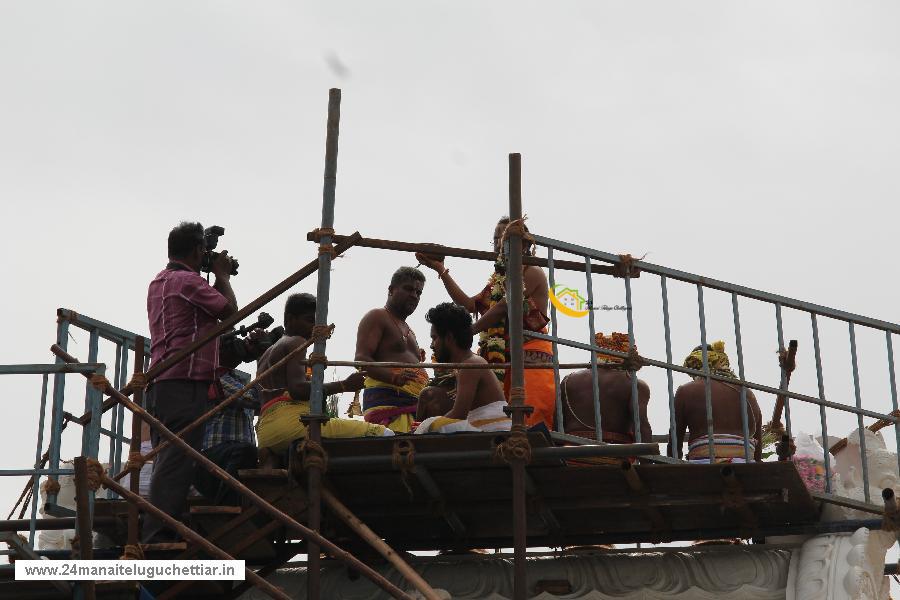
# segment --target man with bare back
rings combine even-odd
[[[635,428],[639,427],[642,442],[651,442],[652,432],[647,415],[647,408],[650,397],[650,388],[642,379],[637,381],[639,415],[637,425],[633,413],[631,373],[623,369],[623,359],[617,356],[598,354],[598,371],[597,375],[602,433],[602,440],[607,443],[632,443],[636,441]],[[590,439],[596,439],[594,412],[593,380],[591,368],[569,374],[561,383],[564,432]],[[628,335],[614,331],[609,338],[602,333],[595,334],[595,342],[598,347],[629,353],[630,347]]]
[[[304,351],[296,354],[281,367],[261,379],[260,400],[262,404],[257,430],[259,448],[268,448],[276,452],[284,452],[293,440],[307,437],[307,428],[299,419],[310,412],[309,402],[311,385],[308,379]],[[258,373],[262,373],[280,361],[310,338],[315,321],[316,298],[309,293],[291,295],[286,302],[284,320],[285,334],[262,355],[258,362]],[[325,438],[338,438],[386,435],[386,428],[357,420],[332,418],[322,425],[321,434]],[[344,380],[325,384],[324,396],[359,390],[363,385],[364,373],[354,372]]]
[[[507,405],[501,384],[490,369],[466,369],[462,368],[457,371],[455,397],[451,408],[445,415],[428,418],[415,430],[417,434],[433,432],[450,433],[465,431],[508,431],[511,427],[511,420],[504,410]],[[470,352],[473,339],[471,315],[462,306],[452,303],[443,303],[427,311],[426,319],[431,325],[431,346],[439,362],[487,365],[487,360]]]
[[[401,267],[393,274],[388,290],[388,298],[384,307],[370,310],[360,322],[357,335],[356,360],[368,362],[393,362],[414,365],[421,361],[421,353],[415,335],[405,321],[417,308],[424,286],[425,278],[423,272],[411,267]],[[408,433],[411,429],[420,393],[428,383],[428,375],[422,368],[401,368],[371,367],[367,369],[363,398],[363,413],[365,421],[384,426],[397,433]]]
[[[745,462],[740,385],[710,379],[713,428],[714,433],[712,442],[714,462]],[[680,386],[675,395],[675,419],[677,444],[677,456],[681,458],[686,431],[689,448],[687,458],[693,463],[710,463],[706,400],[706,390],[705,377],[695,375],[692,382]],[[762,415],[754,394],[748,388],[746,392],[747,410],[747,420],[750,450],[754,461],[762,460]],[[711,373],[731,379],[737,379],[731,368],[724,350],[724,342],[719,341],[707,346],[707,362]],[[703,371],[702,347],[698,345],[683,363],[685,367]]]

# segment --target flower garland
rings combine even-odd
[[[506,317],[504,317],[494,326],[479,333],[479,354],[489,363],[505,363],[509,361],[508,336],[506,330]],[[488,282],[489,296],[487,305],[488,310],[506,297],[506,270],[504,258],[501,254],[495,261],[495,269]],[[504,381],[505,369],[493,369],[494,374],[500,381]],[[529,309],[528,299],[523,297],[523,309],[526,313]]]

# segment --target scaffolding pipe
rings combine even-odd
[[[510,408],[513,428],[520,430],[524,427],[527,411],[524,387],[523,318],[523,287],[522,238],[513,224],[523,222],[521,194],[521,155],[513,152],[509,157],[509,209],[510,225],[506,248],[507,254],[507,324],[509,336],[511,369]],[[525,460],[514,458],[510,461],[512,470],[513,496],[514,588],[513,600],[525,600],[527,596],[526,576],[527,520],[525,485]]]
[[[127,545],[139,545],[140,534],[139,515],[138,507],[133,503],[129,503],[128,508],[127,535]],[[129,449],[129,462],[131,462],[131,456],[138,456],[141,451],[141,432],[142,420],[139,414],[132,413],[131,439]],[[142,374],[145,354],[145,345],[143,336],[136,336],[135,341],[135,351],[134,372],[136,376]],[[131,475],[129,479],[129,488],[132,493],[139,494],[140,482],[140,469],[131,470]],[[144,390],[140,387],[134,391],[134,404],[143,407]],[[125,351],[127,356],[127,347]]]
[[[315,314],[315,324],[317,328],[326,327],[330,292],[331,255],[336,183],[340,114],[341,89],[333,88],[329,90],[322,211],[319,245],[317,292]],[[301,418],[307,429],[307,440],[313,444],[321,444],[321,423],[328,418],[323,415],[325,364],[313,364],[310,394],[310,413]],[[316,463],[305,464],[308,489],[308,525],[314,531],[320,530],[321,512],[321,470]],[[308,542],[308,564],[307,597],[311,600],[320,600],[320,548],[312,541]],[[313,353],[318,356],[325,356],[327,340],[324,336],[314,336],[315,342]]]

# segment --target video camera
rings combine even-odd
[[[205,250],[202,258],[201,267],[202,271],[208,273],[212,271],[212,265],[221,253],[213,251],[217,246],[219,237],[225,234],[224,228],[220,226],[212,226],[204,229],[204,240]],[[234,258],[229,256],[231,264],[231,275],[238,275],[239,262]]]
[[[267,313],[261,312],[256,322],[252,324],[243,326],[238,329],[225,334],[220,337],[220,352],[223,357],[230,357],[240,363],[249,362],[259,359],[265,351],[282,337],[285,329],[281,326],[277,327],[255,339],[245,338],[252,330],[268,328],[275,320]]]

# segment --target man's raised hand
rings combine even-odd
[[[421,264],[439,273],[444,271],[444,266],[443,257],[435,255],[416,252],[415,255],[416,260]]]

